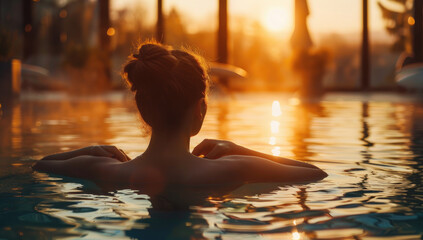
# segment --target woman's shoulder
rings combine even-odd
[[[198,184],[202,185],[217,184],[224,184],[242,181],[240,173],[242,169],[242,165],[239,159],[226,156],[221,158],[216,159],[198,158],[189,165],[184,168],[182,175],[186,176],[182,177],[187,184]]]

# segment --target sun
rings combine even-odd
[[[264,11],[261,18],[261,22],[264,27],[268,30],[272,32],[279,32],[287,30],[290,26],[292,20],[291,19],[291,14],[288,13],[285,8],[279,7],[273,7]]]

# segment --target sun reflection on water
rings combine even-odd
[[[300,240],[300,235],[298,231],[294,231],[293,233],[292,231],[292,240]]]
[[[276,137],[272,136],[271,136],[269,140],[269,144],[271,145],[275,145],[276,143]]]
[[[277,146],[273,148],[272,151],[272,155],[276,156],[280,156],[281,154],[280,147]]]
[[[79,102],[25,102],[15,107],[10,115],[4,117],[0,123],[0,156],[6,158],[2,159],[0,173],[3,177],[1,197],[6,211],[0,215],[4,219],[12,219],[0,231],[0,235],[28,227],[22,234],[33,233],[35,228],[44,234],[52,227],[53,222],[62,226],[62,233],[78,236],[90,236],[96,239],[136,239],[150,233],[183,232],[192,237],[185,239],[222,238],[256,239],[263,236],[272,239],[347,239],[367,236],[384,237],[400,237],[406,235],[420,239],[422,212],[422,160],[423,109],[421,103],[391,103],[389,99],[384,102],[345,101],[335,100],[291,105],[288,97],[284,98],[277,95],[255,97],[247,96],[237,102],[229,101],[219,105],[211,100],[203,131],[194,142],[193,146],[205,137],[221,137],[274,155],[310,161],[330,173],[329,177],[319,182],[298,185],[268,184],[249,185],[223,196],[205,196],[206,204],[198,204],[181,214],[168,214],[156,211],[157,206],[169,199],[152,199],[142,193],[127,190],[103,193],[86,184],[76,184],[41,173],[13,174],[29,165],[21,160],[30,154],[34,160],[48,153],[72,149],[91,144],[113,144],[124,149],[133,157],[144,151],[148,139],[142,137],[136,109],[128,107],[128,102],[83,101]],[[177,190],[174,201],[182,202],[195,198]]]
[[[280,122],[275,120],[272,120],[270,124],[271,126],[271,132],[277,134],[275,133],[279,133],[279,130]]]
[[[278,139],[276,135],[279,133],[280,123],[279,119],[276,117],[280,117],[282,114],[280,103],[279,101],[275,100],[274,100],[272,104],[272,119],[270,122],[270,127],[271,135],[269,139],[269,144],[273,146],[271,150],[272,155],[276,156],[280,156],[281,152],[280,146],[276,146],[277,142],[278,143],[277,139]]]
[[[277,117],[282,115],[280,103],[279,101],[275,100],[274,102],[273,100],[272,107],[272,116]]]

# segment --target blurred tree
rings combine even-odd
[[[307,23],[307,19],[310,13],[307,1],[305,0],[296,0],[295,3],[295,22],[294,20],[295,25],[293,33],[290,40],[291,46],[294,51],[307,51],[313,47],[313,42],[309,32]]]
[[[100,50],[103,56],[103,62],[106,80],[110,82],[110,46],[110,38],[115,34],[115,30],[111,27],[110,18],[110,4],[109,0],[98,0],[99,8],[99,29],[98,33],[99,33],[98,39],[99,39]]]
[[[181,18],[181,14],[176,10],[178,9],[172,8],[168,15],[167,13],[166,20],[166,24],[165,28],[166,36],[166,44],[172,45],[175,46],[180,46],[186,44],[188,40],[188,36],[185,24]]]
[[[323,49],[317,49],[313,48],[313,43],[307,25],[307,19],[310,13],[307,0],[295,0],[295,25],[293,33],[290,40],[292,51],[293,49],[292,63],[292,67],[301,82],[299,89],[299,95],[305,98],[314,97],[318,97],[322,95],[324,91],[323,88],[323,78],[325,74],[325,70],[328,60],[328,52]]]
[[[32,19],[33,1],[31,0],[23,0],[22,5],[23,24],[24,32],[24,40],[23,55],[23,59],[27,59],[29,56],[33,54],[34,50],[34,33]]]
[[[95,4],[85,1],[69,1],[61,10],[67,12],[67,16],[62,25],[63,33],[66,34],[66,39],[64,39],[64,64],[67,65],[78,68],[83,68],[89,57],[90,51],[93,47],[94,43],[92,42],[93,36],[92,31],[94,28],[93,24],[94,20]]]
[[[108,39],[104,43],[103,34],[108,38],[107,33],[108,27],[107,21],[101,24],[101,29],[99,29],[96,12],[97,4],[96,2],[83,0],[85,1],[70,1],[61,9],[66,12],[66,18],[63,22],[62,28],[63,32],[66,36],[64,43],[63,68],[65,71],[64,77],[68,79],[70,84],[69,91],[79,94],[90,94],[94,92],[101,92],[110,88],[110,83],[109,68]]]
[[[385,27],[388,33],[393,35],[396,39],[392,46],[392,51],[402,51],[411,52],[410,27],[410,23],[415,20],[412,17],[413,4],[412,0],[387,0],[393,2],[400,6],[398,10],[394,10],[387,7],[382,1],[378,1],[378,4],[385,22]]]

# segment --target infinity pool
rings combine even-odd
[[[250,184],[237,188],[228,187],[219,191],[206,189],[171,189],[158,196],[149,196],[138,190],[124,189],[116,190],[97,186],[90,182],[32,171],[29,166],[46,154],[97,144],[111,144],[123,149],[132,157],[138,156],[146,147],[149,138],[142,135],[142,126],[130,96],[118,92],[103,96],[89,97],[72,97],[60,94],[23,95],[21,101],[15,104],[12,110],[4,110],[0,122],[0,239],[76,239],[345,239],[421,239],[423,232],[423,101],[415,97],[389,93],[351,94],[329,94],[319,102],[302,104],[288,94],[239,94],[223,97],[212,96],[204,127],[200,134],[192,139],[192,148],[204,138],[227,139],[254,149],[268,153],[306,161],[314,164],[328,172],[329,176],[320,182],[294,185],[278,184]]]

